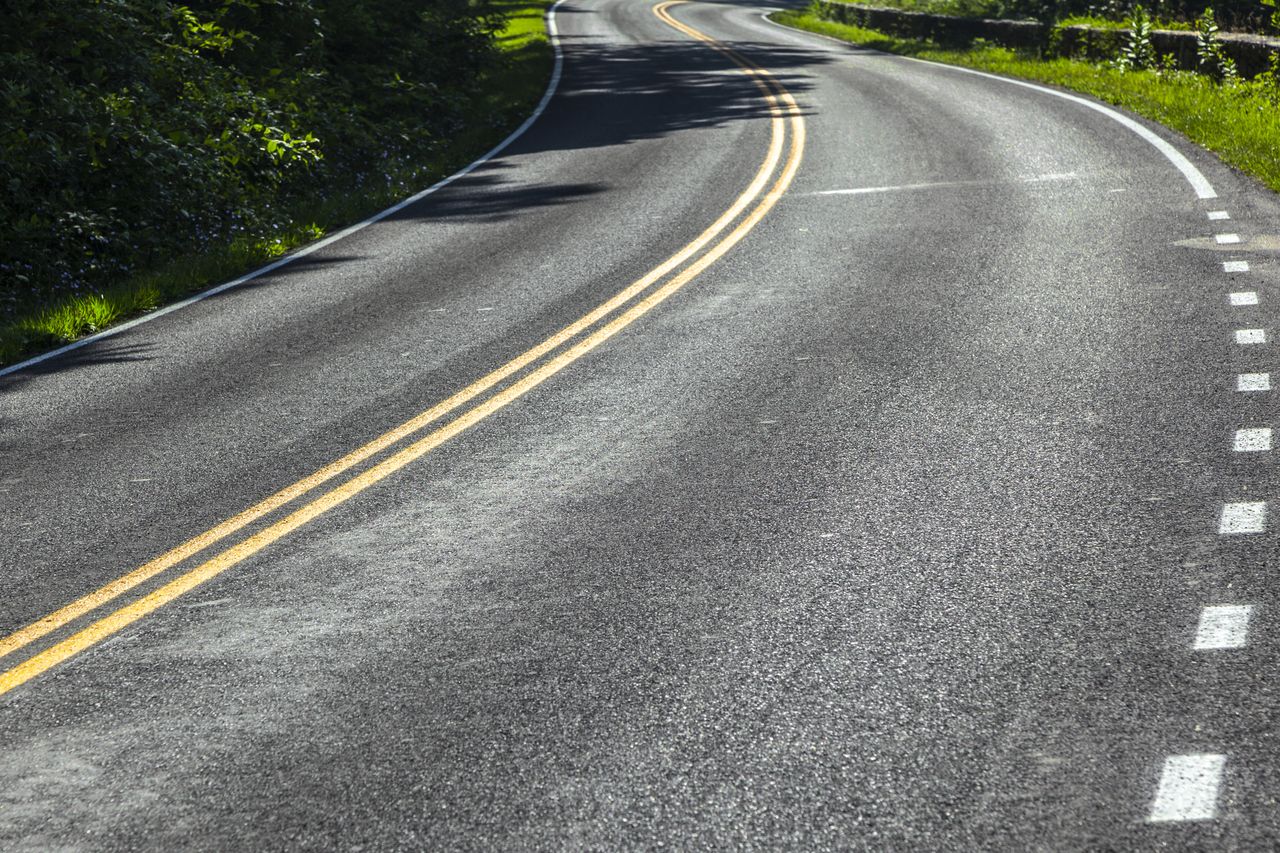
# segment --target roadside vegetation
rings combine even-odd
[[[1037,50],[1013,50],[977,40],[965,46],[941,45],[928,40],[901,38],[881,32],[824,20],[816,10],[776,12],[770,17],[779,23],[880,50],[1041,82],[1084,93],[1147,117],[1176,130],[1218,154],[1226,162],[1254,176],[1276,191],[1280,191],[1280,64],[1273,55],[1271,70],[1250,80],[1242,80],[1215,45],[1212,13],[1200,15],[1200,71],[1173,70],[1166,58],[1157,55],[1145,34],[1141,7],[1131,13],[1130,33],[1117,42],[1117,52],[1111,60],[1093,61],[1052,56]]]
[[[917,12],[973,18],[1034,20],[1065,25],[1081,25],[1102,28],[1125,28],[1134,8],[1133,0],[859,0],[859,4]],[[1264,33],[1277,32],[1276,5],[1274,0],[1218,0],[1214,7],[1217,20],[1226,28],[1234,31]],[[1203,11],[1203,0],[1150,0],[1146,10],[1155,29],[1191,30]]]
[[[542,19],[548,0],[190,0],[186,6],[163,0],[17,0],[0,10],[0,349],[0,365],[60,345],[247,271],[421,189],[489,149],[525,118],[544,90],[553,62]]]

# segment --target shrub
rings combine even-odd
[[[1142,5],[1135,5],[1128,21],[1128,33],[1125,44],[1115,65],[1122,70],[1140,70],[1153,68],[1157,63],[1156,52],[1151,40],[1152,22]]]
[[[457,130],[461,109],[493,55],[493,31],[499,21],[463,0],[349,0],[321,5],[317,0],[191,0],[185,5],[159,0],[13,0],[0,6],[0,320],[61,297],[94,293],[168,253],[267,236],[286,218],[285,211],[316,185],[388,183],[398,164],[423,161]]]
[[[1219,30],[1212,7],[1207,7],[1196,21],[1196,40],[1199,71],[1220,82],[1238,80],[1238,74],[1234,60],[1227,56],[1218,35]]]

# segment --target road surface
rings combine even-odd
[[[448,849],[1263,849],[1280,844],[1275,549],[1264,510],[1275,483],[1270,442],[1278,205],[1272,195],[1163,128],[1010,82],[845,46],[763,21],[761,4],[566,0],[557,9],[565,73],[544,115],[501,155],[421,202],[257,280],[0,380],[0,847],[7,850]]]

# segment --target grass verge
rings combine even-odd
[[[777,23],[828,36],[870,48],[1045,83],[1087,94],[1161,123],[1216,153],[1222,160],[1255,177],[1275,191],[1280,189],[1280,82],[1265,75],[1253,81],[1221,84],[1204,75],[1181,71],[1122,71],[1109,65],[1062,58],[1043,58],[1035,54],[977,43],[967,48],[944,48],[932,42],[899,38],[885,33],[829,21],[808,12],[783,11],[769,16]]]
[[[406,165],[389,185],[370,187],[317,187],[315,198],[299,205],[287,222],[265,237],[239,240],[210,252],[175,258],[155,268],[140,271],[132,277],[102,291],[70,297],[23,312],[0,327],[0,367],[62,345],[236,277],[386,207],[462,167],[498,143],[527,117],[543,94],[555,59],[545,31],[544,14],[553,0],[490,0],[487,6],[506,15],[506,25],[497,37],[501,60],[484,80],[483,95],[468,107],[465,127],[431,163]]]
[[[1010,12],[1007,3],[1002,0],[858,0],[857,5],[896,9],[906,11],[971,18],[1011,19],[1018,20],[1040,20],[1040,16]],[[1059,26],[1080,25],[1103,29],[1123,29],[1129,26],[1125,17],[1105,17],[1099,14],[1075,14],[1063,17],[1049,16]],[[1158,10],[1148,10],[1152,15],[1152,23],[1155,29],[1178,30],[1193,30],[1194,26],[1192,22],[1159,16]]]

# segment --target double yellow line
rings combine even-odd
[[[0,673],[0,696],[96,644],[224,572],[387,477],[516,400],[578,360],[656,307],[719,259],[755,227],[791,184],[801,161],[805,142],[805,123],[795,100],[767,71],[758,68],[725,45],[674,19],[668,10],[686,0],[659,3],[653,10],[662,21],[726,56],[756,83],[770,111],[771,136],[767,153],[752,181],[719,218],[675,255],[565,328],[434,406],[339,459],[221,523],[75,601],[0,639],[0,661],[69,626],[247,527],[423,431],[427,427],[479,400],[478,404],[246,538],[113,611],[53,642]]]

